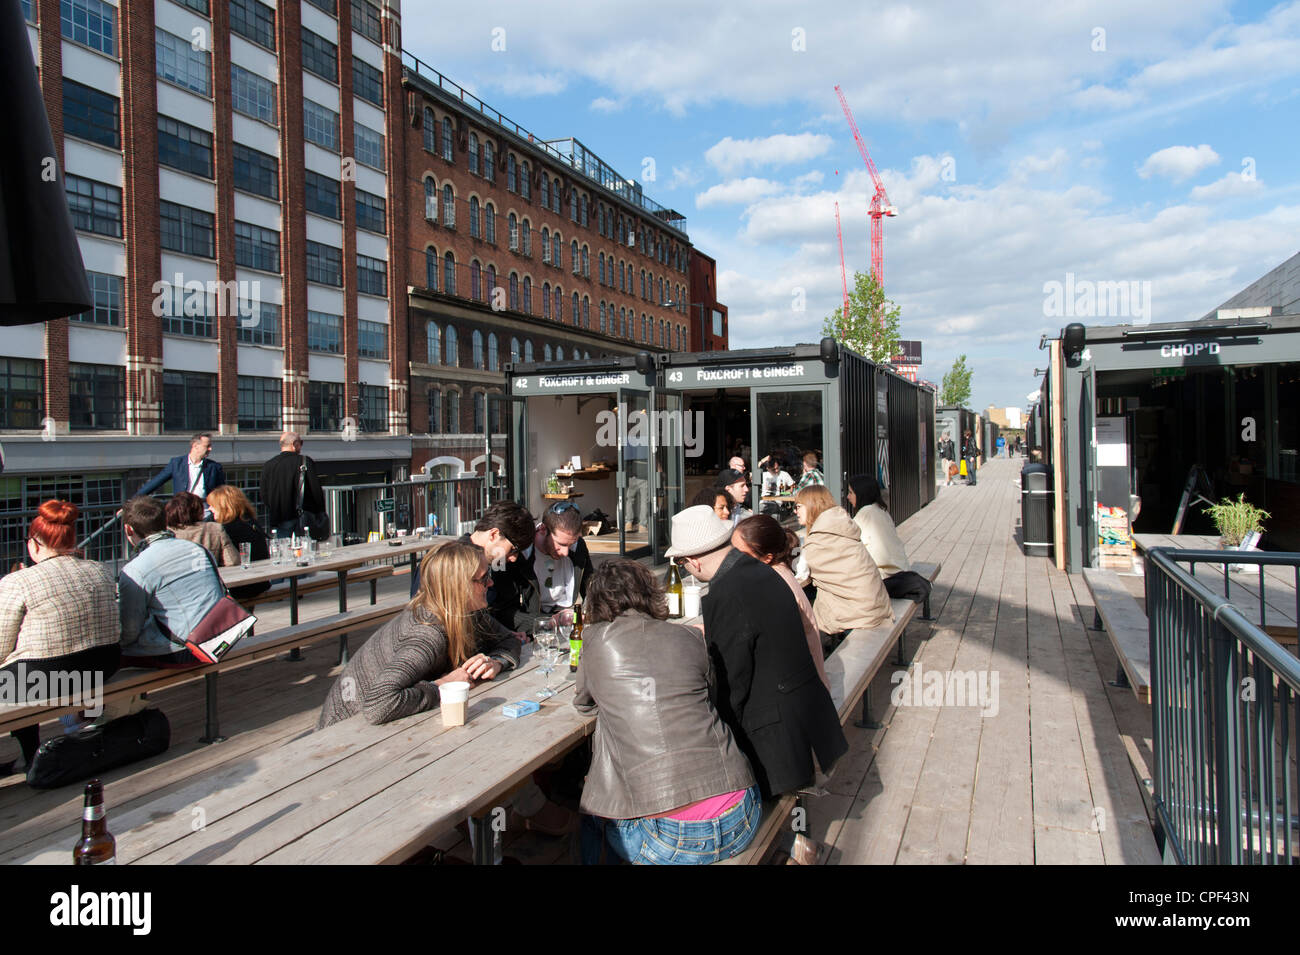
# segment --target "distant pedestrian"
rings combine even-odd
[[[1006,440],[1003,436],[999,435],[996,442],[997,451],[997,455],[999,458],[1003,458],[1007,457],[1006,448]]]
[[[137,492],[137,496],[147,496],[153,494],[170,479],[173,485],[173,493],[187,491],[204,500],[211,491],[227,482],[221,463],[210,459],[211,437],[209,433],[203,432],[192,435],[188,455],[179,455],[170,459],[166,467],[142,486]]]
[[[968,430],[964,432],[961,453],[967,468],[967,485],[976,487],[976,468],[979,452],[979,447],[971,432]]]
[[[956,461],[956,450],[950,433],[945,432],[938,445],[937,451],[939,455],[942,474],[944,479],[944,486],[951,486],[951,475],[950,466]]]

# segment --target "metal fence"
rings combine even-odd
[[[364,539],[372,532],[385,536],[392,530],[408,530],[436,523],[442,534],[459,534],[471,528],[487,507],[487,492],[484,476],[473,475],[459,478],[419,480],[340,486],[325,486],[326,509],[330,516],[333,534]]]
[[[1158,549],[1150,550],[1146,564],[1146,592],[1151,664],[1155,805],[1158,841],[1166,859],[1183,864],[1296,864],[1300,823],[1297,817],[1296,724],[1299,719],[1300,661],[1262,630],[1266,622],[1266,567],[1287,567],[1300,585],[1300,555]],[[1228,601],[1232,586],[1227,563],[1258,566],[1259,626]],[[1195,575],[1196,564],[1220,564],[1224,595],[1210,589],[1216,575]]]

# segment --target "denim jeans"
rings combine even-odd
[[[762,801],[757,787],[751,787],[739,803],[718,818],[694,822],[681,822],[667,818],[642,818],[619,820],[592,820],[597,825],[604,824],[604,838],[616,854],[634,864],[671,865],[708,864],[737,855],[747,849],[755,837],[762,813]],[[584,850],[589,850],[589,844],[584,844]]]

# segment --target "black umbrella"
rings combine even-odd
[[[55,150],[19,0],[0,0],[0,103],[0,128],[8,132],[8,140],[0,150],[0,326],[42,322],[86,311],[93,304],[80,251],[67,206],[61,158]],[[46,79],[58,84],[60,77]]]

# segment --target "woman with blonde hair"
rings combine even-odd
[[[256,561],[270,559],[269,547],[266,535],[257,524],[254,508],[243,492],[233,484],[223,484],[210,492],[206,499],[215,521],[221,526],[237,549],[243,543],[249,543],[251,560]],[[230,588],[231,595],[239,599],[257,596],[270,588],[270,581]]]
[[[862,541],[860,529],[843,508],[837,506],[829,490],[823,486],[811,486],[798,491],[796,501],[796,514],[806,530],[802,556],[817,592],[813,607],[819,629],[832,637],[855,628],[871,629],[893,621],[892,608],[878,569]]]
[[[482,682],[518,665],[520,644],[517,637],[484,611],[487,605],[486,592],[492,582],[487,559],[479,546],[453,541],[426,555],[420,567],[421,589],[400,614],[377,631],[349,661],[323,705],[317,729],[361,713],[370,724],[380,724],[428,710],[439,704],[439,685],[453,681]]]
[[[164,508],[167,529],[173,533],[175,537],[196,543],[208,551],[218,566],[237,566],[239,562],[238,550],[224,529],[217,523],[204,521],[204,500],[196,495],[187,491],[179,491],[167,502]]]

